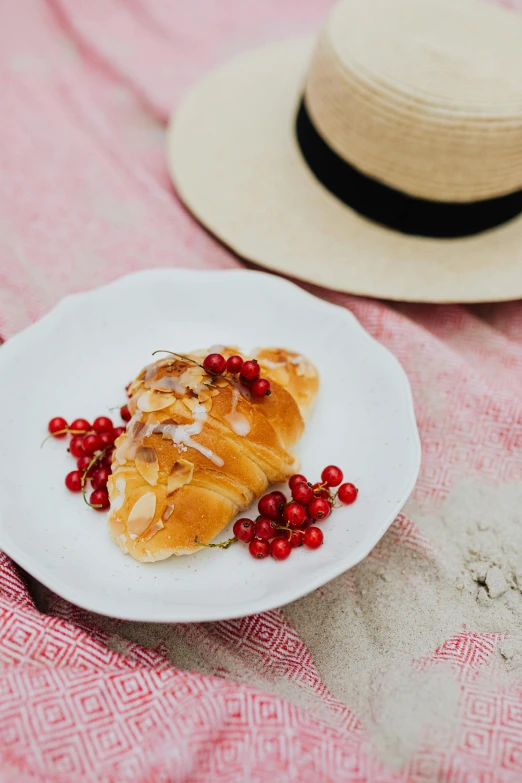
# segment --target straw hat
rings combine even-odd
[[[494,301],[522,297],[522,19],[512,12],[475,0],[344,0],[332,10],[316,42],[301,39],[273,45],[240,57],[210,75],[195,88],[173,118],[168,135],[168,167],[182,199],[199,220],[243,258],[286,274],[338,290],[399,300],[451,302]]]

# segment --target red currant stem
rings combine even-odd
[[[190,358],[180,354],[171,351],[166,349],[159,349],[152,352],[153,356],[158,353],[162,352],[163,353],[168,353],[175,357],[183,360],[193,364],[200,367],[207,373],[208,371],[200,364],[194,360]]]
[[[46,441],[53,437],[61,434],[65,434],[69,433],[70,434],[77,435],[81,434],[82,435],[87,434],[90,430],[73,430],[69,428],[64,428],[64,429],[51,433],[43,440],[41,444],[41,449],[46,442]]]
[[[337,496],[337,493],[333,493],[326,482],[322,482],[319,486],[314,489],[314,496],[318,495],[322,492],[326,490],[328,494],[328,499],[334,508],[333,504]]]
[[[93,504],[88,501],[86,495],[86,491],[85,487],[88,474],[91,469],[97,462],[103,458],[105,454],[113,445],[108,445],[101,451],[96,455],[93,456],[89,464],[85,469],[82,475],[81,482],[81,488],[82,496],[85,502],[89,507],[94,508],[100,508],[103,506],[100,504]]]
[[[223,542],[215,544],[205,544],[199,541],[197,535],[194,540],[200,546],[207,548],[213,548],[228,549],[231,545],[239,540],[237,537],[233,537]]]

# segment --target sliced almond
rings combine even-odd
[[[136,421],[133,426],[131,434],[131,438],[136,440],[139,436],[141,432],[145,427],[145,423],[141,421]]]
[[[181,487],[189,483],[192,479],[194,469],[194,465],[190,462],[184,459],[179,459],[174,464],[171,470],[168,480],[168,494],[171,494]]]
[[[144,479],[153,486],[157,485],[159,470],[159,466],[157,454],[154,448],[149,446],[142,446],[137,449],[135,460],[136,468]]]
[[[162,515],[162,521],[167,522],[170,517],[172,514],[174,510],[174,504],[170,503],[172,504],[167,505]]]
[[[161,520],[157,520],[154,524],[149,527],[143,537],[143,541],[148,541],[158,532],[165,527]]]
[[[175,419],[179,423],[183,423],[191,421],[192,419],[191,413],[184,404],[183,400],[177,399],[175,403],[170,412]]]
[[[204,402],[210,398],[210,394],[209,390],[205,389],[201,389],[198,394],[198,398],[199,402]]]
[[[130,512],[127,522],[127,528],[130,538],[134,539],[142,534],[149,526],[152,522],[155,514],[156,506],[156,496],[154,492],[147,492],[137,500]]]
[[[164,427],[162,435],[162,440],[170,440],[174,442],[177,424],[169,424]]]
[[[207,412],[210,412],[213,403],[211,397],[203,402],[202,403],[203,407],[205,408]]]
[[[197,366],[191,366],[180,375],[179,381],[187,387],[193,389],[202,383],[205,373],[203,369]]]
[[[176,397],[169,393],[161,392],[154,390],[141,394],[137,401],[137,405],[140,410],[144,412],[152,412],[165,409],[175,402]]]
[[[223,378],[216,378],[214,382],[215,386],[222,388],[228,385],[228,381]]]
[[[198,405],[199,405],[198,400],[197,398],[184,398],[183,400],[183,404],[192,412],[197,409]]]

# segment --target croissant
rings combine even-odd
[[[122,550],[141,562],[151,562],[177,555],[191,554],[218,535],[240,511],[245,509],[273,483],[286,480],[299,469],[299,460],[291,450],[303,435],[304,423],[319,388],[318,370],[305,358],[283,348],[266,348],[254,354],[263,375],[271,382],[271,394],[262,398],[253,398],[248,387],[233,376],[209,376],[201,365],[206,352],[197,352],[183,358],[173,354],[144,368],[129,388],[129,410],[132,415],[125,432],[117,439],[108,486],[110,500],[109,531]],[[238,351],[220,348],[220,353],[227,358]]]

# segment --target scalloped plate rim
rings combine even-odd
[[[95,601],[89,600],[89,592],[80,591],[74,586],[60,579],[54,579],[42,569],[37,560],[29,556],[11,540],[5,538],[0,510],[0,548],[19,565],[48,588],[66,600],[88,611],[119,619],[143,622],[203,622],[238,618],[281,607],[315,590],[360,563],[376,545],[396,518],[414,489],[421,467],[421,444],[415,414],[413,397],[409,380],[402,366],[394,354],[369,334],[351,311],[317,297],[285,278],[261,271],[240,269],[208,270],[196,270],[181,268],[160,268],[138,271],[122,276],[88,291],[76,292],[66,296],[38,320],[10,338],[0,348],[0,375],[11,357],[22,347],[57,322],[81,299],[94,299],[105,291],[117,288],[142,278],[192,278],[200,276],[252,278],[257,276],[270,279],[276,286],[287,286],[296,296],[301,296],[318,309],[330,312],[333,307],[352,329],[356,328],[358,332],[401,378],[404,394],[408,404],[409,423],[415,451],[415,464],[410,467],[410,478],[406,489],[380,525],[376,529],[371,541],[358,556],[347,564],[342,561],[335,567],[329,566],[318,572],[304,590],[298,590],[277,601],[272,597],[250,600],[247,606],[231,612],[224,611],[219,607],[207,607],[203,612],[191,611],[176,617],[176,611],[145,613],[133,611],[106,611]]]

